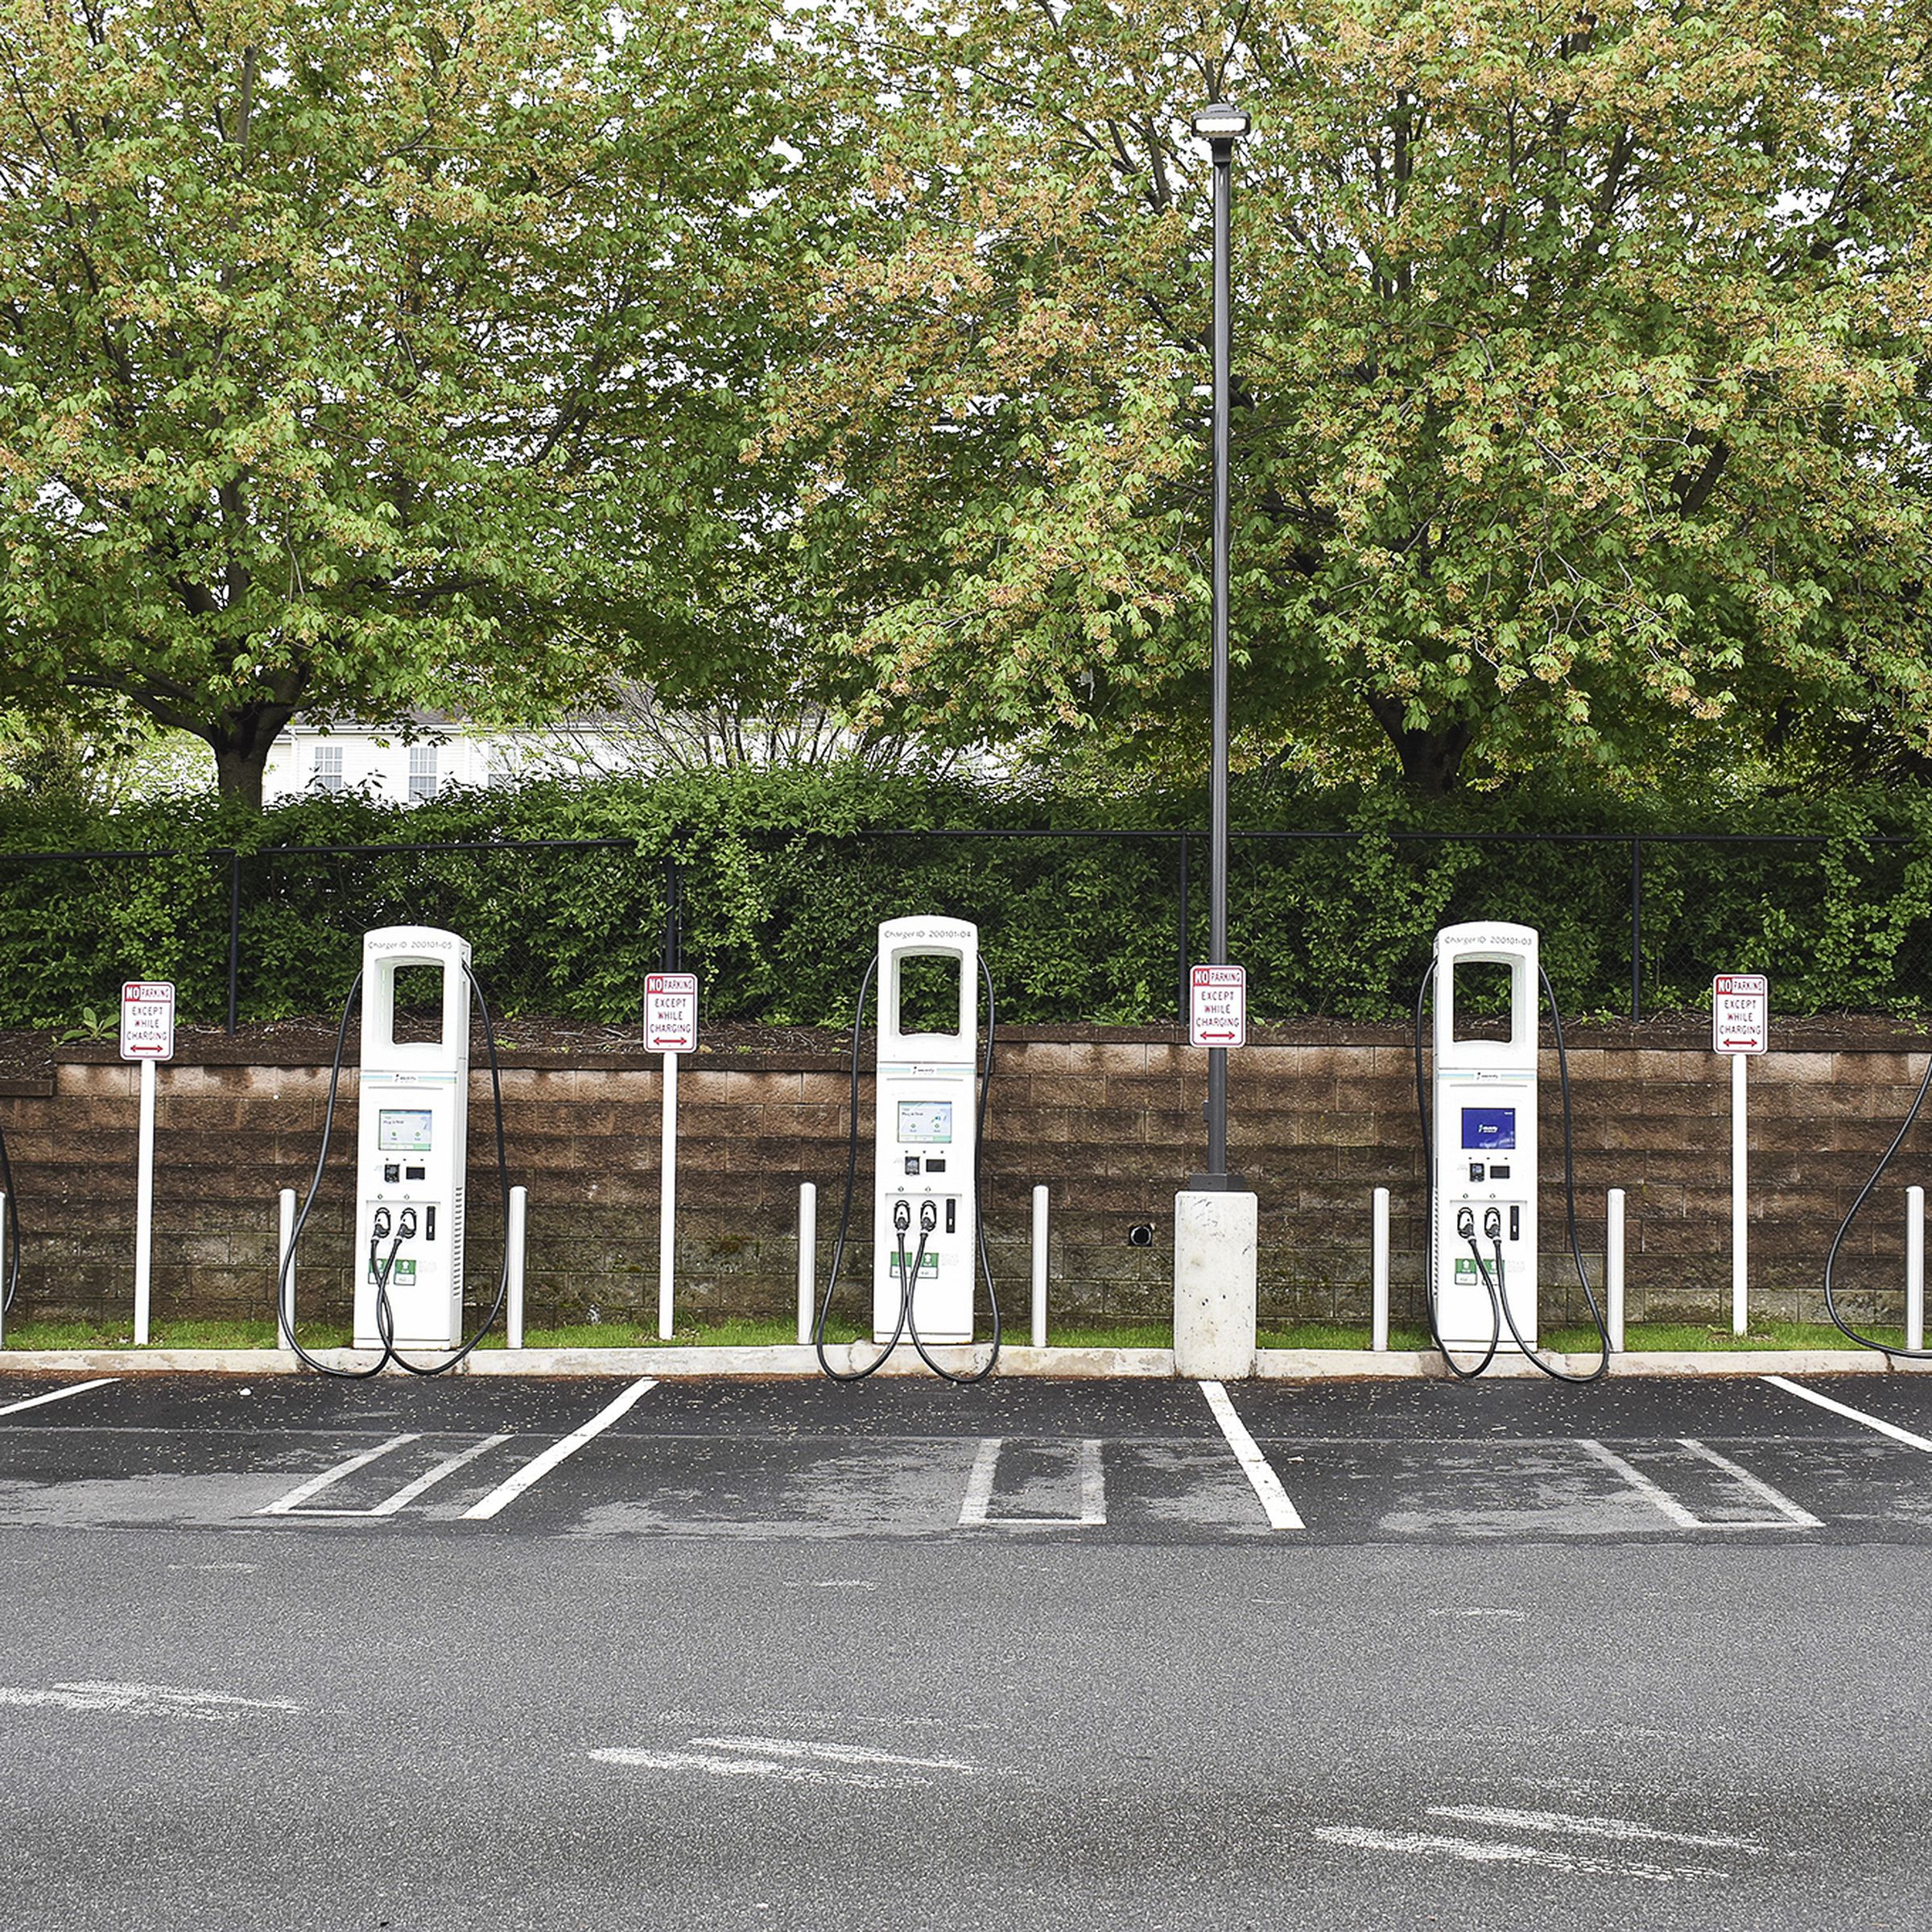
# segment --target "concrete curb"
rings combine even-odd
[[[815,1352],[807,1346],[478,1350],[457,1373],[492,1377],[598,1376],[665,1378],[809,1378],[820,1373]],[[0,1375],[50,1373],[120,1376],[148,1373],[204,1373],[267,1377],[304,1372],[292,1356],[280,1350],[150,1349],[0,1351]],[[1897,1360],[1863,1350],[1763,1351],[1625,1353],[1612,1358],[1611,1379],[1932,1372],[1932,1363]],[[1255,1355],[1254,1379],[1310,1383],[1344,1380],[1446,1379],[1447,1372],[1435,1352],[1262,1349]],[[1002,1350],[997,1377],[1095,1380],[1172,1378],[1175,1373],[1174,1352],[1162,1349],[1009,1348]],[[904,1344],[877,1373],[894,1377],[929,1373],[915,1351]],[[955,1373],[971,1373],[984,1358],[976,1351],[949,1346],[933,1348],[934,1357]],[[1499,1356],[1485,1375],[1508,1379],[1535,1378],[1540,1372],[1519,1356]],[[1599,1359],[1593,1353],[1549,1357],[1570,1374],[1587,1375]],[[320,1358],[345,1366],[365,1366],[368,1358],[348,1351],[329,1351]],[[830,1351],[836,1366],[847,1367],[850,1352],[842,1344]],[[870,1349],[861,1344],[860,1364],[870,1359]]]

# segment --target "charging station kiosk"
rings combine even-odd
[[[385,1262],[395,1348],[453,1351],[461,1340],[470,997],[469,943],[452,932],[406,925],[368,932],[363,942],[354,1344],[360,1350],[383,1347],[377,1319],[377,1293]],[[396,975],[414,967],[440,971],[440,1026],[437,1038],[397,1042]]]
[[[1435,960],[1432,1224],[1430,1232],[1430,1282],[1439,1334],[1445,1347],[1481,1351],[1489,1347],[1499,1321],[1484,1274],[1508,1305],[1498,1346],[1505,1351],[1530,1348],[1537,1344],[1538,935],[1533,928],[1501,923],[1474,923],[1443,929],[1436,935]],[[1458,969],[1476,964],[1506,967],[1509,973],[1508,1038],[1475,1038],[1458,1025]]]
[[[876,1068],[873,1307],[874,1340],[887,1347],[899,1331],[905,1276],[919,1255],[919,1279],[913,1286],[910,1314],[915,1334],[924,1343],[968,1343],[972,1340],[977,1232],[976,1217],[978,939],[976,926],[962,920],[914,916],[883,922],[877,931],[878,1021]],[[943,1003],[956,1022],[952,1030],[905,1031],[905,968],[914,960],[933,957],[957,963],[958,997]]]

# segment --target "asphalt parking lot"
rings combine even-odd
[[[1555,1385],[1072,1383],[711,1383],[10,1377],[0,1381],[0,1926],[1918,1926],[1932,1918],[1920,1849],[1932,1795],[1926,1728],[1932,1501],[1932,1380],[1901,1376]]]

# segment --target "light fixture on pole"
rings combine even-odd
[[[1227,917],[1228,840],[1228,617],[1231,527],[1229,464],[1232,340],[1230,235],[1232,155],[1235,143],[1249,132],[1249,118],[1236,107],[1217,101],[1202,108],[1191,117],[1191,131],[1210,143],[1213,167],[1212,473],[1212,733],[1210,771],[1210,966],[1228,964]],[[1192,1176],[1188,1187],[1196,1191],[1241,1191],[1242,1183],[1227,1172],[1227,1049],[1208,1048],[1208,1172]]]

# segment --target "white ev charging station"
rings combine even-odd
[[[394,1326],[388,1348],[450,1351],[460,1345],[469,1063],[470,946],[453,932],[406,925],[370,931],[364,936],[356,1244],[357,1272],[354,1310],[354,1345],[359,1349],[384,1348],[377,1314],[379,1288],[386,1291]],[[436,1039],[398,1042],[395,1038],[396,976],[401,968],[427,967],[440,971],[440,1030]]]
[[[923,1343],[963,1344],[972,1341],[976,1243],[977,1011],[980,971],[977,927],[963,920],[915,916],[884,921],[877,929],[878,1013],[875,1095],[874,1251],[873,1314],[875,1343],[890,1347],[908,1323]],[[905,968],[913,960],[935,957],[958,963],[956,1026],[950,1031],[906,1032],[904,1028]],[[918,1274],[906,1307],[906,1287],[916,1259]]]
[[[1538,934],[1529,927],[1483,921],[1443,929],[1435,935],[1432,1121],[1433,1161],[1429,1292],[1433,1298],[1438,1335],[1446,1349],[1528,1351],[1537,1346]],[[1508,1038],[1458,1038],[1457,970],[1474,964],[1501,965],[1509,970]],[[1506,1312],[1491,1299],[1491,1289],[1506,1301]]]

